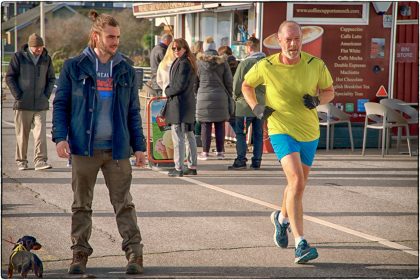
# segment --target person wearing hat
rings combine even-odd
[[[49,108],[49,99],[53,89],[55,81],[55,74],[51,58],[44,46],[43,40],[38,34],[34,33],[28,37],[28,43],[23,45],[22,49],[14,54],[10,62],[6,76],[6,82],[15,100],[13,108],[15,112],[14,120],[16,137],[16,150],[15,157],[17,164],[18,170],[28,170],[28,165],[27,154],[29,135],[32,127],[34,142],[34,166],[35,170],[41,170],[53,168],[47,161],[46,118],[46,113]]]

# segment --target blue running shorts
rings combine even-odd
[[[280,160],[287,155],[296,152],[300,153],[301,162],[306,165],[310,167],[312,165],[318,145],[319,139],[313,141],[305,142],[300,142],[296,140],[290,136],[286,134],[275,134],[269,136],[271,144],[278,159]]]

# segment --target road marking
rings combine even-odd
[[[2,124],[3,123],[10,126],[15,126],[14,123],[9,122],[2,120]],[[51,138],[53,137],[49,134],[45,135],[50,138]]]
[[[312,216],[305,215],[302,217],[306,220],[332,228],[336,230],[344,232],[358,237],[372,241],[377,242],[383,245],[418,257],[419,255],[418,251],[406,246],[388,240],[383,238],[378,237],[364,233],[342,226],[326,221],[320,219]],[[277,210],[282,210],[279,206],[254,198],[231,191],[215,186],[206,183],[190,178],[184,177],[180,177],[179,179],[216,191],[235,197],[257,204],[263,206]],[[14,123],[12,123],[2,120],[2,124],[3,123],[7,125],[14,126]],[[166,175],[168,172],[161,171],[159,172]],[[47,137],[51,138],[51,135],[47,135]],[[314,177],[317,179],[322,179],[319,177]],[[405,179],[403,178],[398,178],[398,180]],[[393,178],[387,178],[388,181]],[[364,178],[367,179],[375,179],[373,178]]]
[[[383,238],[378,237],[358,231],[342,226],[326,221],[320,219],[312,216],[305,215],[302,217],[306,220],[332,228],[336,230],[344,232],[358,237],[372,241],[377,242],[383,245],[409,254],[418,257],[419,255],[418,251],[403,245],[388,240]],[[180,177],[179,179],[213,190],[241,199],[263,206],[277,210],[281,210],[281,207],[261,200],[244,195],[231,191],[212,185],[191,178],[185,177]],[[168,172],[161,171],[159,172],[166,175]]]

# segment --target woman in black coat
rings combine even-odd
[[[174,155],[175,169],[167,174],[172,177],[180,177],[184,175],[197,175],[197,150],[194,132],[195,109],[196,103],[193,89],[196,76],[196,64],[194,55],[192,54],[187,42],[182,37],[174,40],[171,51],[174,52],[176,59],[173,63],[170,70],[170,82],[165,91],[166,96],[168,97],[166,110],[165,114],[166,122],[171,125],[171,130],[174,147]],[[188,152],[187,156],[188,168],[184,170],[185,146],[186,144]]]

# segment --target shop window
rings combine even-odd
[[[212,12],[205,12],[200,14],[200,40],[204,41],[207,36],[213,36],[217,49],[221,46],[227,45],[229,46],[231,42],[230,38],[231,30],[231,12],[222,12],[218,13]]]
[[[199,40],[198,33],[196,29],[196,22],[197,14],[186,14],[185,17],[184,26],[185,24],[185,40],[191,44]]]
[[[253,8],[249,10],[234,10],[233,15],[232,42],[231,46],[234,56],[238,58],[238,59],[242,59],[246,57],[245,45],[244,45],[248,38],[255,33],[255,12]]]
[[[206,12],[200,13],[200,17],[199,40],[204,41],[207,36],[211,36],[214,38],[217,48],[226,45],[231,47],[234,54],[237,59],[242,59],[246,57],[245,49],[244,45],[248,38],[255,33],[255,13],[254,9],[246,10],[234,10],[223,12]]]

